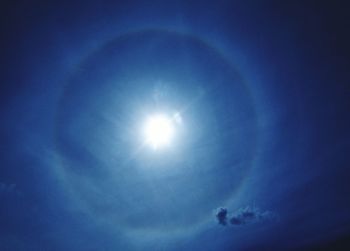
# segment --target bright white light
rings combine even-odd
[[[144,132],[146,139],[146,143],[150,145],[155,149],[157,149],[161,147],[166,146],[170,144],[174,134],[174,127],[172,119],[171,119],[164,115],[156,115],[149,117],[145,124],[144,131]]]

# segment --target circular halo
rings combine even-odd
[[[248,85],[229,61],[216,49],[197,37],[187,34],[163,30],[145,30],[125,34],[107,43],[87,56],[70,76],[59,104],[56,119],[56,144],[63,173],[74,197],[80,201],[82,207],[99,221],[108,222],[123,232],[137,234],[152,233],[152,238],[162,236],[167,232],[169,236],[176,236],[199,230],[211,217],[211,209],[226,203],[232,199],[241,186],[253,163],[256,147],[256,117],[253,99]],[[182,118],[179,114],[186,117],[190,129],[182,134],[183,140],[182,145],[166,156],[169,160],[158,159],[154,160],[145,155],[142,146],[133,133],[136,119],[160,107],[170,113],[175,109],[181,113],[174,112],[174,118],[181,124]],[[143,166],[165,166],[180,167],[166,169],[175,171],[156,171],[145,174]],[[188,198],[181,199],[171,195],[175,188],[179,189],[178,193],[188,193]],[[196,197],[197,205],[203,205],[199,210],[187,205]],[[215,173],[225,174],[223,180],[215,180]],[[164,190],[162,196],[156,196],[153,189]],[[130,191],[131,186],[144,186],[136,192]],[[169,221],[161,223],[156,220],[165,218]],[[145,208],[138,207],[141,198]],[[208,197],[218,195],[208,203]],[[149,215],[148,220],[144,221],[144,215]],[[104,62],[104,67],[96,67]],[[191,221],[186,220],[190,213]],[[174,199],[177,207],[173,209]],[[136,116],[131,116],[130,110]]]

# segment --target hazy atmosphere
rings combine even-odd
[[[190,250],[213,251],[350,250],[350,173],[349,166],[350,132],[350,76],[349,70],[350,48],[350,28],[349,7],[343,1],[20,1],[1,1],[0,80],[0,250],[9,251],[87,251],[142,250],[167,251]]]

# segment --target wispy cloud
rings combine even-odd
[[[18,194],[19,192],[16,185],[17,184],[8,184],[1,182],[0,183],[0,196],[2,195],[9,194],[13,194],[11,193]]]

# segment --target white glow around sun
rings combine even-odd
[[[149,145],[153,147],[151,148],[158,149],[165,146],[166,146],[170,144],[173,138],[175,131],[174,123],[173,119],[166,116],[164,115],[159,114],[152,116],[147,119],[144,126],[144,134],[146,142]]]

